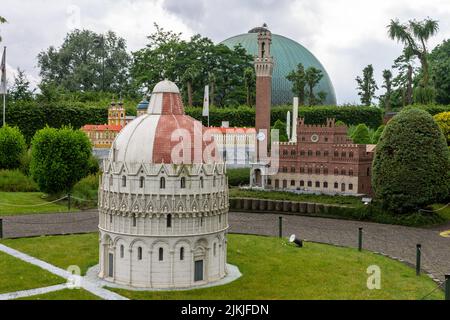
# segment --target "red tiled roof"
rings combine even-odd
[[[90,124],[83,126],[81,129],[85,131],[122,131],[120,130],[124,127],[120,125],[91,125]]]

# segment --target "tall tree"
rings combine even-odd
[[[24,71],[19,68],[17,70],[17,75],[15,75],[14,79],[14,83],[13,85],[10,89],[8,93],[11,100],[16,101],[29,101],[33,99],[33,95],[35,90],[31,90],[30,87],[30,83],[27,78]]]
[[[383,70],[383,83],[382,87],[386,90],[384,95],[380,96],[380,101],[385,109],[386,112],[390,112],[391,110],[392,88],[392,80],[393,76],[391,71],[389,70]]]
[[[244,70],[244,77],[247,95],[247,103],[248,107],[253,105],[253,100],[256,81],[254,68],[249,67]]]
[[[292,90],[295,96],[299,97],[299,105],[304,105],[305,103],[305,93],[306,79],[305,70],[303,64],[299,63],[296,70],[292,70],[286,77],[286,79],[292,82]]]
[[[371,64],[363,69],[363,74],[362,78],[358,76],[356,79],[358,85],[357,89],[359,89],[358,94],[360,97],[361,101],[365,106],[369,106],[372,104],[372,100],[375,96],[375,92],[378,88],[378,87],[374,78],[374,70]]]
[[[67,34],[61,47],[57,48],[52,46],[38,55],[38,64],[40,68],[40,74],[44,83],[54,83],[71,92],[84,91],[103,91],[118,93],[131,90],[129,86],[129,74],[128,70],[131,59],[126,50],[126,44],[125,40],[117,36],[114,32],[110,31],[103,35],[87,30],[75,30]]]
[[[430,69],[432,81],[436,90],[436,102],[440,104],[450,104],[450,39],[445,40],[432,51],[429,56]]]
[[[395,89],[393,96],[400,97],[401,102],[395,105],[399,107],[402,106],[411,105],[413,101],[413,80],[416,76],[417,70],[414,66],[414,61],[402,54],[394,62],[393,69],[397,70],[397,75],[392,82]]]
[[[244,70],[252,65],[253,58],[246,53],[245,49],[239,46],[232,50],[224,45],[216,45],[209,39],[196,34],[188,41],[181,40],[180,34],[164,30],[156,25],[156,32],[148,37],[149,43],[146,48],[133,53],[132,75],[136,85],[144,91],[150,90],[156,83],[165,78],[170,79],[178,84],[182,90],[184,101],[192,101],[193,105],[201,105],[203,98],[203,87],[207,84],[213,85],[212,103],[220,106],[234,104],[242,104],[246,102],[246,91],[244,75]],[[185,81],[188,77],[186,72],[188,67],[196,70],[197,76],[189,81]],[[189,98],[188,90],[193,94]]]
[[[7,22],[7,21],[4,17],[0,16],[0,24],[8,23]],[[2,40],[2,38],[0,34],[0,43]]]
[[[411,20],[404,24],[400,23],[398,19],[392,20],[388,26],[388,34],[391,39],[396,40],[404,45],[404,53],[407,58],[415,57],[419,59],[422,67],[422,71],[423,75],[421,83],[421,87],[428,87],[430,78],[429,73],[427,42],[430,38],[436,34],[439,28],[438,21],[428,18],[421,21]]]
[[[309,106],[315,105],[321,103],[321,99],[322,101],[325,98],[322,93],[316,97],[314,93],[314,89],[323,77],[323,75],[322,71],[318,69],[313,67],[309,67],[305,72],[305,79],[308,89],[308,102]]]

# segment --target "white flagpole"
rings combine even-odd
[[[3,119],[2,126],[3,128],[6,124],[6,78],[6,47],[5,45],[2,60],[2,70],[1,81],[3,97]]]
[[[207,116],[208,126],[208,127],[210,126],[209,111],[209,86],[207,85],[205,86],[204,99],[203,110],[202,114],[203,116]]]

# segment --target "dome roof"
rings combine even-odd
[[[147,110],[148,108],[149,102],[144,98],[137,106],[137,110]]]
[[[280,35],[272,34],[272,38],[271,53],[274,58],[274,70],[272,82],[272,104],[276,105],[285,104],[291,104],[293,96],[291,82],[285,78],[291,71],[296,69],[298,64],[302,63],[306,69],[311,66],[321,70],[324,76],[318,85],[315,89],[316,93],[322,91],[327,93],[325,104],[336,105],[336,97],[333,85],[329,76],[322,64],[313,54],[300,44],[295,41]],[[235,36],[221,42],[221,43],[232,49],[239,44],[251,55],[256,55],[258,50],[257,33],[261,28],[254,28],[247,33]]]
[[[122,129],[114,141],[110,155],[110,159],[115,162],[136,163],[151,163],[158,164],[163,163],[188,164],[211,163],[220,161],[213,156],[220,157],[219,152],[212,152],[212,157],[203,156],[205,148],[214,149],[215,143],[203,141],[203,134],[205,129],[200,122],[184,114],[184,109],[178,87],[172,82],[166,80],[157,84],[153,91],[146,115],[137,118]]]

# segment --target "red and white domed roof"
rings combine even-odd
[[[217,162],[219,160],[203,155],[205,149],[215,149],[215,142],[203,142],[203,135],[205,128],[197,121],[184,113],[184,109],[179,90],[175,83],[166,80],[157,84],[154,88],[146,115],[140,116],[126,126],[120,133],[113,144],[110,154],[110,159],[115,162],[136,163],[178,163],[193,164]],[[219,156],[217,150],[210,152],[205,152],[215,157]]]

